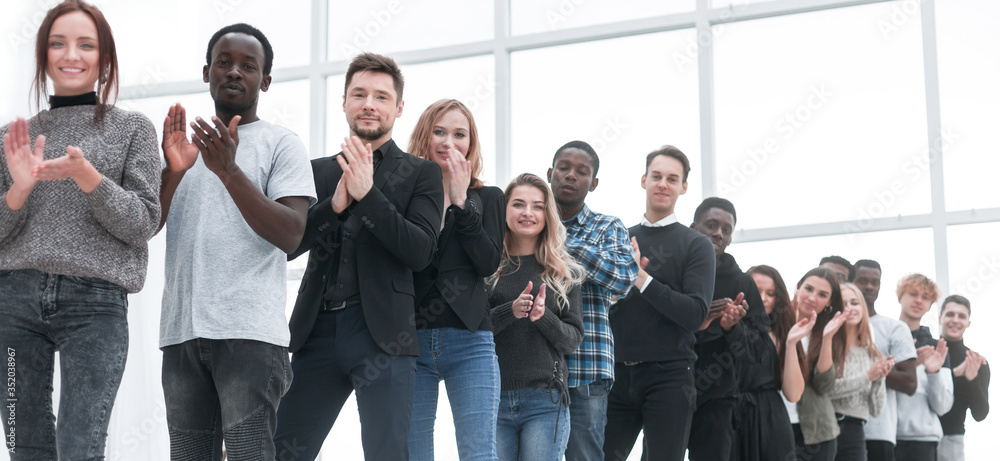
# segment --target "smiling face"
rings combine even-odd
[[[470,124],[468,119],[459,109],[453,109],[443,114],[434,124],[431,130],[431,136],[429,140],[429,150],[432,160],[437,163],[445,170],[446,160],[455,149],[464,158],[468,158],[470,143]]]
[[[511,236],[517,239],[538,239],[539,234],[545,229],[545,198],[543,192],[534,186],[523,185],[514,188],[507,199],[506,218],[507,225],[511,232]]]
[[[964,333],[971,323],[969,315],[970,311],[965,305],[955,302],[948,302],[943,306],[940,321],[942,335],[946,340],[953,341],[963,340]]]
[[[582,205],[588,193],[592,191],[597,187],[598,181],[594,176],[593,162],[589,154],[579,148],[571,147],[562,150],[557,156],[553,167],[548,170],[548,179],[551,185],[556,203],[562,208],[574,208]]]
[[[701,214],[697,222],[691,224],[692,228],[709,237],[713,244],[716,256],[721,256],[732,241],[732,234],[735,223],[735,217],[730,213],[720,208],[711,208]]]
[[[367,142],[371,142],[375,149],[390,138],[395,119],[401,115],[404,102],[397,100],[393,78],[388,74],[380,72],[361,71],[354,74],[347,86],[347,90],[343,100],[343,107],[352,133]]]
[[[256,111],[259,93],[268,89],[272,77],[263,75],[263,67],[265,63],[265,53],[262,44],[253,36],[236,32],[231,32],[221,37],[213,47],[211,64],[204,67],[203,80],[210,85],[210,92],[215,104],[217,113],[231,116],[240,115],[244,118],[240,123],[249,123],[256,119]]]
[[[860,324],[863,318],[865,307],[862,302],[862,300],[853,289],[842,285],[841,292],[844,304],[844,315],[846,315],[846,319],[845,324],[856,327]]]
[[[98,31],[94,22],[86,13],[75,11],[59,16],[53,23],[48,37],[46,73],[53,82],[54,94],[58,96],[70,96],[84,94],[94,90],[100,74],[100,55],[98,45]]]
[[[832,288],[829,282],[822,277],[813,275],[805,279],[797,289],[795,295],[795,303],[798,314],[798,318],[808,317],[812,312],[818,313],[831,304]]]
[[[642,176],[641,185],[646,191],[646,219],[653,222],[668,216],[673,213],[677,198],[687,192],[687,184],[684,180],[684,171],[683,164],[675,158],[665,155],[657,155],[650,163],[646,173]]]
[[[770,315],[774,308],[776,297],[776,287],[773,279],[763,274],[753,273],[752,276],[756,284],[765,308],[767,314]]]
[[[922,289],[916,286],[912,286],[902,293],[899,299],[901,306],[901,317],[919,323],[920,319],[928,312],[933,302],[933,294],[926,289]]]

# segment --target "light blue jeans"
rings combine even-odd
[[[566,450],[570,429],[570,417],[569,408],[560,404],[560,397],[558,389],[526,389],[522,390],[501,392],[500,404],[497,422],[497,442],[498,460],[503,461],[560,461]]]
[[[434,425],[437,408],[439,382],[444,380],[453,416],[458,451],[461,461],[492,461],[497,459],[496,446],[496,424],[500,390],[500,377],[492,331],[471,332],[465,329],[443,328],[418,330],[417,335],[421,353],[416,362],[416,377],[408,445],[411,461],[434,461]]]
[[[103,460],[111,411],[123,373],[128,349],[127,294],[124,288],[100,279],[43,273],[35,270],[0,271],[0,343],[7,369],[3,415],[4,437],[11,460],[58,459],[70,460]],[[58,418],[53,413],[52,392],[56,350],[60,353],[61,389]]]

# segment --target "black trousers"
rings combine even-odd
[[[867,458],[867,453],[864,429],[864,421],[860,419],[851,417],[844,417],[839,420],[840,434],[837,440],[837,451],[835,461],[865,461]]]
[[[736,404],[736,398],[720,398],[707,401],[697,408],[693,416],[688,445],[688,456],[691,461],[727,460],[731,453],[735,429],[733,420]]]
[[[909,441],[901,440],[897,440],[895,451],[895,458],[899,460],[912,461],[937,461],[937,442]]]
[[[832,440],[816,444],[806,445],[804,442],[804,437],[799,424],[793,424],[793,431],[796,443],[796,456],[798,461],[834,461],[837,451],[837,439]]]
[[[278,408],[275,441],[278,461],[314,460],[348,397],[355,391],[362,425],[361,435],[366,461],[408,460],[408,438],[415,379],[415,357],[387,355],[373,340],[365,322],[362,308],[359,304],[339,311],[321,311],[307,341],[292,357],[293,382],[289,390],[282,399]]]
[[[630,366],[618,362],[615,369],[616,382],[608,396],[607,422],[605,434],[604,453],[605,461],[624,461],[631,451],[641,430],[645,433],[644,451],[650,461],[680,461],[684,459],[684,453],[691,427],[691,419],[695,409],[697,391],[695,386],[691,362],[645,362]]]
[[[895,448],[892,442],[881,440],[872,440],[866,441],[867,455],[867,461],[895,461],[895,457],[894,452]]]

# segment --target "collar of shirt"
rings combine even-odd
[[[644,215],[640,224],[645,227],[665,227],[671,224],[678,222],[678,220],[675,213],[671,213],[671,214],[658,221],[654,223],[649,222]]]
[[[569,227],[570,224],[575,221],[581,224],[588,222],[591,218],[592,213],[589,208],[585,203],[580,211],[575,215],[568,219],[563,221],[564,226]]]

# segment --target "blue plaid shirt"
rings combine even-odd
[[[614,342],[609,322],[609,310],[613,296],[624,297],[637,277],[638,269],[629,240],[627,229],[619,218],[593,212],[585,205],[577,215],[563,222],[567,231],[566,247],[568,251],[586,270],[586,279],[581,287],[583,303],[584,339],[579,348],[568,357],[569,376],[568,387],[579,387],[604,379],[614,382]]]

